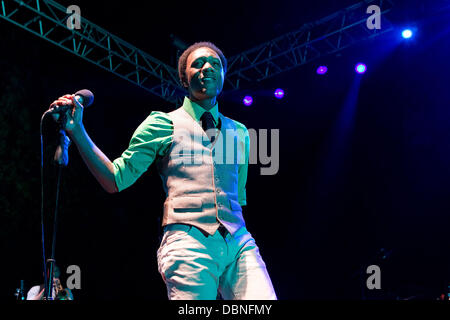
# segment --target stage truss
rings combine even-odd
[[[185,91],[179,84],[177,70],[80,16],[80,29],[68,29],[67,20],[73,14],[67,12],[67,8],[52,0],[1,0],[0,17],[116,75],[133,83],[172,104],[179,105],[182,101]],[[393,0],[365,0],[311,23],[304,24],[300,29],[293,31],[229,58],[225,90],[236,90],[244,88],[246,83],[258,82],[331,54],[333,54],[359,43],[393,30],[392,24],[389,20],[389,13],[393,6]],[[381,29],[369,29],[366,24],[370,14],[366,12],[369,5],[377,5],[381,10]]]

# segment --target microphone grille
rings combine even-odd
[[[93,103],[94,99],[94,95],[90,90],[86,89],[83,89],[76,92],[75,95],[81,96],[83,100],[82,103],[84,107],[88,107],[89,106]]]

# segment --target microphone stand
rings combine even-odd
[[[58,122],[59,126],[59,143],[56,149],[54,157],[54,163],[58,166],[58,170],[56,192],[56,200],[54,217],[53,230],[52,246],[51,257],[46,262],[46,267],[47,281],[45,284],[44,297],[45,295],[46,300],[53,300],[52,292],[53,286],[53,279],[55,260],[56,235],[59,198],[60,185],[61,183],[62,169],[68,165],[69,158],[68,153],[68,149],[71,142],[69,138],[66,134],[64,129],[64,125],[66,121],[66,113],[61,114]]]

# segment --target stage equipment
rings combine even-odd
[[[173,104],[180,105],[185,93],[178,80],[177,70],[103,29],[81,16],[80,29],[68,29],[67,22],[71,15],[67,12],[67,8],[52,0],[1,0],[0,17],[128,81]],[[304,24],[297,30],[285,34],[228,58],[228,71],[224,91],[240,90],[245,82],[258,82],[330,54],[335,54],[346,48],[388,32],[394,29],[389,20],[389,14],[393,6],[394,0],[364,0],[316,21]],[[365,11],[369,5],[378,5],[381,10],[381,29],[368,29],[366,23],[369,16]]]
[[[45,284],[44,296],[46,300],[52,300],[53,277],[54,273],[56,240],[57,223],[59,204],[59,195],[63,168],[67,166],[69,161],[68,149],[71,142],[64,129],[64,126],[66,122],[66,113],[72,106],[64,105],[47,110],[42,116],[40,125],[41,145],[41,235],[43,263],[44,277],[44,286]],[[59,129],[59,142],[54,155],[54,164],[58,166],[56,193],[56,199],[54,213],[52,244],[51,258],[46,259],[45,248],[44,223],[44,214],[43,169],[44,165],[43,158],[43,142],[42,125],[45,115],[59,113],[58,123]],[[94,100],[94,95],[90,90],[84,89],[75,93],[75,99],[85,108],[91,105]]]

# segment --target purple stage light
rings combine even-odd
[[[283,98],[284,94],[284,91],[281,89],[276,89],[274,93],[275,97],[279,99]]]
[[[365,73],[367,69],[366,65],[362,63],[358,63],[355,67],[355,71],[360,74],[361,74]]]
[[[253,100],[251,96],[245,96],[243,100],[244,105],[249,106],[253,103]]]
[[[326,73],[328,69],[327,68],[326,66],[319,66],[316,71],[317,74],[322,75]]]

